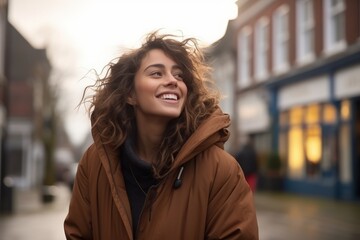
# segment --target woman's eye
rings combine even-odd
[[[162,76],[161,72],[154,72],[149,75],[156,77],[161,77]]]
[[[177,80],[182,81],[183,81],[183,74],[181,73],[178,73],[174,74],[174,76]]]

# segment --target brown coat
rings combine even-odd
[[[209,119],[204,122],[188,140],[178,154],[169,175],[155,188],[151,189],[148,194],[138,227],[138,239],[181,240],[216,239],[258,239],[258,228],[252,193],[244,178],[242,171],[234,158],[223,149],[223,144],[229,138],[226,129],[230,123],[229,117],[218,110]],[[133,239],[130,205],[128,199],[119,159],[115,151],[102,143],[96,130],[93,130],[94,143],[85,153],[79,164],[68,214],[64,223],[64,227],[67,239],[122,240]],[[173,186],[181,165],[185,166],[181,177],[182,181],[181,187],[176,190]]]

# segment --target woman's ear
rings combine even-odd
[[[135,106],[137,102],[136,101],[136,97],[132,95],[127,98],[127,103],[133,106]]]

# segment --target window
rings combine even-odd
[[[315,124],[319,122],[320,120],[320,105],[316,104],[312,104],[314,105],[309,105],[306,109],[306,113],[305,120],[307,124]]]
[[[279,152],[286,156],[287,166],[287,174],[290,179],[304,179],[319,178],[323,172],[329,170],[334,162],[334,149],[335,140],[333,132],[328,129],[335,129],[336,109],[332,104],[328,103],[323,104],[317,103],[305,106],[297,106],[285,111],[281,112],[279,119],[280,123],[279,144]],[[327,130],[324,130],[325,123]]]
[[[290,125],[288,133],[288,139],[289,143],[288,148],[288,158],[289,164],[288,173],[291,178],[301,178],[303,175],[304,162],[303,139],[303,131],[301,125],[303,121],[304,116],[304,112],[302,107],[295,107],[289,111],[289,120]]]
[[[305,142],[306,166],[306,170],[307,176],[315,176],[319,175],[320,169],[320,162],[322,158],[322,140],[321,127],[319,123],[320,121],[320,109],[321,105],[317,104],[313,104],[306,107],[306,114],[305,121],[306,125],[305,134]]]
[[[289,114],[290,115],[289,117],[291,126],[292,125],[298,125],[302,124],[303,120],[303,118],[304,112],[302,107],[294,107],[296,108],[292,108]]]
[[[238,56],[240,65],[239,68],[239,77],[238,86],[241,87],[245,87],[249,85],[250,85],[250,77],[251,57],[250,45],[251,41],[250,39],[251,35],[251,31],[249,27],[245,27],[245,28],[241,30],[240,35],[238,39],[238,47],[239,51]]]
[[[323,120],[325,124],[335,124],[337,119],[337,114],[335,106],[331,104],[325,104],[323,110]]]
[[[352,157],[351,144],[351,128],[349,124],[343,123],[340,125],[339,140],[339,171],[340,179],[342,183],[350,183],[353,178],[352,165],[351,160],[352,162],[353,155]]]
[[[274,51],[273,56],[273,69],[275,73],[281,73],[285,71],[289,68],[288,59],[289,37],[288,19],[289,13],[288,8],[285,4],[275,11],[273,18],[274,27],[273,32],[274,41],[273,42],[273,47]]]
[[[319,175],[320,171],[320,162],[322,158],[322,141],[321,128],[319,124],[314,124],[309,126],[308,126],[306,130],[305,131],[305,150],[306,156],[307,162],[306,160],[307,165],[306,170],[307,176],[315,176]]]
[[[325,53],[330,54],[335,53],[344,49],[346,45],[345,40],[345,30],[344,32],[345,26],[345,4],[344,0],[324,0],[324,25],[325,23],[324,31],[325,31],[324,35],[324,39]]]
[[[349,100],[345,100],[341,102],[341,119],[344,120],[349,120],[350,118],[350,111],[351,113],[350,106],[350,102]]]
[[[303,140],[303,132],[300,126],[295,126],[291,127],[288,133],[289,148],[288,155],[288,159],[289,163],[288,168],[288,173],[290,178],[302,178],[303,176],[304,161]]]
[[[314,21],[313,0],[297,0],[297,15],[296,19],[297,25],[297,60],[300,64],[309,62],[314,59],[314,28],[315,26]]]
[[[257,22],[255,32],[255,78],[259,80],[263,80],[267,77],[268,73],[267,68],[268,63],[267,59],[268,55],[268,41],[269,43],[268,36],[268,20],[264,18],[262,18]]]

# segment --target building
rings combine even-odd
[[[29,192],[35,193],[36,198],[41,199],[44,184],[48,182],[54,183],[53,160],[53,154],[54,144],[53,138],[55,125],[53,119],[54,103],[52,94],[48,84],[51,66],[47,58],[45,49],[36,49],[5,19],[5,33],[4,74],[6,81],[4,85],[4,99],[6,112],[4,128],[4,133],[1,166],[1,212],[15,212],[20,206],[16,205],[18,199],[28,195]],[[47,175],[51,181],[47,180]]]
[[[6,83],[5,72],[5,53],[6,45],[5,47],[6,38],[7,20],[8,8],[8,4],[6,0],[0,0],[0,202],[4,203],[4,197],[6,190],[2,180],[4,175],[4,169],[3,165],[4,153],[3,149],[5,138],[4,130],[5,126],[5,118],[6,120],[5,113],[6,115],[5,96]]]
[[[239,139],[248,136],[254,136],[260,159],[262,180],[259,184],[265,186],[271,182],[275,169],[279,167],[277,174],[281,179],[281,188],[286,191],[339,199],[355,200],[360,198],[360,1],[346,0],[238,0],[239,9],[238,18],[230,22],[229,32],[234,36],[229,42],[235,52],[236,69],[234,75],[234,111],[237,128],[235,132]]]
[[[235,110],[234,107],[235,92],[233,90],[234,81],[236,65],[235,67],[235,50],[231,43],[233,38],[231,28],[229,24],[225,34],[222,39],[210,46],[207,54],[208,56],[208,60],[213,69],[213,78],[215,81],[216,86],[220,92],[222,96],[220,103],[220,106],[223,112],[229,114],[231,117],[232,123],[234,123]],[[224,146],[227,151],[234,153],[238,150],[237,147],[237,138],[236,134],[230,134],[230,137]],[[229,128],[230,133],[236,132],[236,124],[231,124]]]

